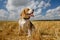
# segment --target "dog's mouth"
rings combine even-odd
[[[31,16],[34,17],[34,14],[32,12],[30,15],[31,18]]]
[[[34,15],[32,11],[29,15],[30,17],[34,17]]]
[[[30,17],[34,17],[34,16],[33,12],[26,14],[30,16]]]

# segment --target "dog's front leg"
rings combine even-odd
[[[18,33],[19,35],[21,31],[23,26],[20,24],[19,25],[18,29]]]
[[[28,29],[28,37],[32,36],[31,35],[31,31],[32,30]]]

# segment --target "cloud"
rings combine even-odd
[[[3,9],[1,9],[0,12],[0,20],[18,20],[19,16],[19,14],[15,12],[11,11],[9,12],[11,13],[9,13]],[[18,16],[18,17],[17,18],[17,16]]]
[[[4,15],[6,12],[6,11],[2,9],[0,11],[0,17],[7,17]]]
[[[6,6],[8,10],[14,10],[20,7],[28,5],[28,3],[31,1],[27,0],[8,0],[8,2]]]
[[[5,10],[1,9],[0,12],[0,20],[6,20],[7,16],[6,17],[7,12]]]
[[[49,0],[47,3],[45,1],[41,1],[38,6],[40,8],[45,8],[50,6]]]
[[[8,0],[6,7],[8,10],[12,10],[16,8],[12,5],[12,0]]]
[[[11,10],[8,18],[8,20],[12,20],[10,19],[14,20],[17,18],[15,18],[16,14],[13,12]]]
[[[34,19],[41,19],[45,17],[41,15],[42,11],[42,9],[45,9],[50,6],[50,4],[49,0],[47,1],[49,2],[42,1],[42,0],[39,2],[40,1],[30,0],[8,0],[6,7],[8,9],[9,13],[3,11],[4,13],[8,13],[5,15],[7,16],[6,19],[11,20],[17,20],[18,19],[22,9],[25,7],[29,7],[35,10],[34,15],[36,15],[38,16],[35,16]],[[6,14],[1,14],[4,15]],[[33,19],[33,18],[32,18],[32,19]]]
[[[44,20],[51,19],[49,20],[54,19],[60,19],[60,6],[57,7],[53,9],[50,9],[46,11],[46,15],[42,16],[44,15],[39,15],[31,19],[38,20]]]
[[[47,2],[41,0],[39,3],[37,0],[37,4],[36,2],[32,2],[35,3],[36,3],[33,7],[32,5],[33,8],[35,6],[35,10],[37,10],[33,13],[36,15],[34,18],[30,18],[36,20],[45,19],[45,16],[41,15],[43,11],[43,9],[47,9],[47,7],[51,6],[50,1],[51,0],[47,0],[49,1]]]
[[[12,0],[12,5],[16,6],[17,7],[21,6],[25,6],[31,1],[27,0]]]
[[[41,0],[40,2],[38,1],[34,1],[34,0],[29,3],[31,4],[27,6],[30,7],[33,9],[35,9],[34,15],[41,15],[43,9],[45,9],[50,6],[51,6],[50,1],[51,0],[47,0],[49,1],[47,2]]]
[[[27,6],[28,7],[33,8],[31,9],[36,9],[38,4],[40,3],[37,1],[32,0],[32,1],[29,2]]]
[[[14,16],[18,15],[18,19],[20,14],[22,8],[23,8],[28,4],[29,0],[8,0],[6,7],[8,9],[9,15],[10,16],[11,15],[12,16],[13,13],[14,15]],[[8,17],[11,19],[12,17]],[[15,18],[15,17],[14,17],[14,18]]]
[[[34,15],[38,15],[33,18],[30,19],[38,19],[36,20],[45,19],[55,19],[60,18],[60,6],[59,6],[56,8],[47,10],[46,13],[46,15],[44,16],[40,14],[44,11],[41,9],[45,9],[50,6],[51,6],[50,2],[48,1],[49,2],[42,1],[38,2],[40,1],[33,1],[35,0],[29,1],[26,2],[27,1],[25,0],[20,1],[22,0],[8,0],[8,2],[6,6],[6,7],[10,13],[8,13],[4,10],[0,10],[1,16],[0,14],[0,19],[5,19],[3,20],[7,19],[10,20],[14,20],[18,19],[22,8],[26,7],[30,7],[34,9],[35,9]],[[18,3],[18,1],[19,1],[19,2]],[[23,2],[23,3],[22,4],[22,2]],[[5,14],[6,14],[6,15],[5,16]],[[10,16],[7,16],[8,15]],[[25,1],[25,2],[24,2],[24,1]]]
[[[60,17],[60,6],[56,7],[58,8],[52,9],[47,10],[46,15],[47,18],[53,18],[54,20],[54,18],[57,19],[59,19],[56,17]]]

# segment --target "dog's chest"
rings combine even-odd
[[[26,20],[22,19],[19,20],[19,25],[22,26],[26,23]]]

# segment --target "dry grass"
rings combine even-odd
[[[60,21],[32,21],[32,22],[34,25],[36,29],[35,30],[32,34],[32,36],[28,38],[25,36],[19,35],[18,32],[18,22],[8,21],[0,21],[0,40],[60,40]]]

